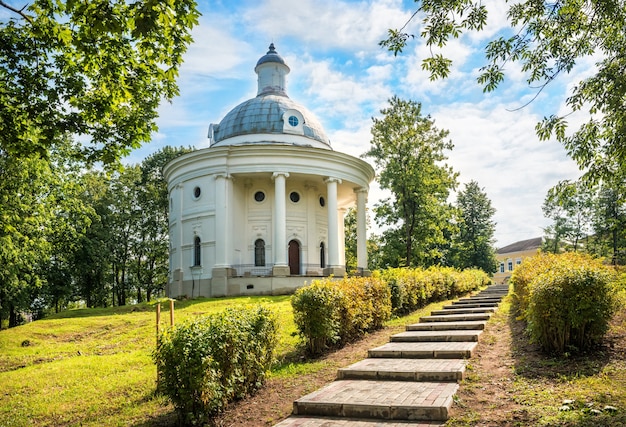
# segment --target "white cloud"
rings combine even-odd
[[[387,29],[407,20],[410,14],[402,8],[402,2],[398,0],[364,1],[354,2],[323,0],[300,0],[295,4],[290,0],[268,0],[246,10],[243,15],[244,22],[258,32],[266,34],[276,39],[281,38],[294,37],[320,49],[340,48],[352,51],[372,51],[379,48],[376,43],[386,35]]]
[[[491,100],[485,100],[477,104],[461,103],[441,106],[432,114],[438,127],[448,129],[455,147],[450,157],[450,163],[460,174],[460,181],[465,183],[474,180],[484,189],[497,212],[494,220],[498,223],[496,237],[500,246],[516,241],[542,235],[541,229],[547,225],[540,209],[548,189],[564,179],[571,179],[580,176],[575,163],[566,157],[562,147],[556,142],[540,142],[533,131],[538,118],[528,110],[513,112],[506,111],[506,107]]]

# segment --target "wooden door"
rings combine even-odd
[[[300,275],[300,246],[299,242],[295,240],[291,240],[289,243],[288,254],[289,259],[290,275]]]

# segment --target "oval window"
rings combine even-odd
[[[199,198],[201,194],[201,190],[200,187],[195,187],[194,190],[194,196],[195,198]]]
[[[320,196],[319,199],[319,203],[321,207],[324,207],[325,205],[325,200],[323,196]]]
[[[290,196],[290,200],[294,203],[298,203],[300,199],[300,196],[297,192],[293,191],[295,192],[291,192],[289,198]]]
[[[256,202],[260,202],[264,201],[265,197],[265,193],[262,191],[258,191],[254,194],[254,198]]]
[[[289,124],[293,127],[294,127],[298,126],[299,122],[298,118],[297,117],[292,115],[288,119]]]

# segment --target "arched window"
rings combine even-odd
[[[325,268],[325,246],[324,242],[321,242],[320,245],[320,266],[321,268]]]
[[[199,236],[195,236],[194,241],[194,261],[193,265],[196,266],[200,266],[201,264],[201,240]]]
[[[257,239],[255,242],[255,252],[254,256],[255,260],[255,266],[264,266],[266,265],[265,260],[265,243],[263,239]]]

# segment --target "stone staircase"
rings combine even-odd
[[[368,358],[338,371],[337,380],[322,388],[295,401],[293,405],[293,415],[274,427],[310,427],[351,426],[362,427],[385,426],[404,426],[431,427],[444,426],[460,382],[464,377],[467,360],[472,357],[483,329],[501,300],[508,292],[508,285],[493,285],[473,296],[460,299],[445,307],[421,318],[419,323],[407,326],[406,331],[392,336],[388,344],[369,350]]]

